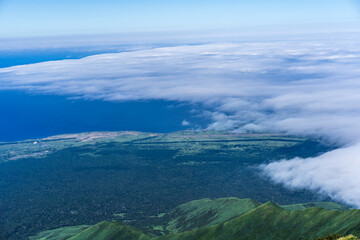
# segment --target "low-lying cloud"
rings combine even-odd
[[[304,159],[298,158],[288,161],[285,160],[271,163],[261,167],[265,173],[272,177],[275,182],[284,184],[286,187],[301,189],[310,189],[328,195],[334,199],[336,199],[358,207],[360,202],[360,181],[358,175],[360,168],[360,143],[349,147],[337,149],[315,158],[310,158]]]
[[[321,137],[348,147],[330,152],[316,158],[275,162],[263,167],[264,171],[275,181],[290,187],[307,188],[325,193],[334,198],[360,207],[360,186],[359,168],[360,136],[360,49],[358,38],[343,41],[304,39],[300,40],[240,43],[223,43],[167,47],[120,53],[95,55],[81,59],[46,62],[0,69],[0,89],[18,89],[38,93],[58,94],[87,99],[101,99],[107,101],[126,101],[148,99],[160,99],[200,103],[204,112],[212,121],[208,128],[218,130],[232,130],[238,132],[255,131],[277,131],[292,134]]]

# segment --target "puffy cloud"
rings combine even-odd
[[[119,53],[95,55],[81,59],[46,62],[0,69],[0,89],[19,89],[34,92],[64,95],[89,99],[102,99],[108,101],[123,101],[147,99],[159,99],[192,102],[202,106],[205,114],[213,121],[208,128],[217,130],[252,131],[278,131],[292,134],[321,137],[350,147],[330,152],[317,158],[292,160],[276,162],[262,168],[275,181],[285,183],[288,187],[308,188],[326,193],[335,198],[360,207],[360,200],[351,195],[357,193],[360,179],[357,169],[360,149],[360,70],[360,50],[358,36],[345,40],[311,39],[240,43],[223,43],[166,47]],[[330,174],[333,170],[336,177]]]

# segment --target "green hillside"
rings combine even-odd
[[[251,199],[227,198],[221,198],[216,200],[206,199],[202,199],[183,204],[177,207],[164,217],[170,219],[165,224],[164,228],[167,232],[174,233],[212,226],[221,223],[225,222],[241,215],[255,208],[261,204]]]
[[[140,239],[163,240],[197,240],[202,239],[206,240],[256,239],[313,239],[317,238],[326,240],[337,239],[332,237],[323,237],[331,234],[350,235],[360,236],[360,210],[355,209],[350,210],[343,206],[335,203],[322,202],[281,206],[271,202],[261,204],[250,199],[226,198],[214,199],[202,199],[179,205],[168,213],[155,218],[152,225],[140,227],[144,229],[163,229],[158,233],[167,234],[163,236],[156,236],[151,233],[145,234],[140,230],[123,224],[118,221],[104,221],[78,233],[74,233],[71,238],[62,238],[61,230],[52,230],[59,236],[50,238],[41,233],[35,236],[43,236],[43,238],[30,238],[34,240],[59,240],[68,239],[75,240],[98,239],[102,240],[119,239],[136,240]]]
[[[287,210],[303,210],[310,207],[317,207],[326,209],[330,210],[334,210],[345,211],[349,209],[347,207],[336,203],[330,202],[313,202],[311,203],[300,204],[286,205],[282,205],[281,207]]]
[[[210,227],[177,234],[160,237],[157,239],[166,240],[176,240],[180,239],[195,240],[199,240],[204,239],[208,240],[215,239],[217,240],[240,239],[312,239],[332,233],[360,235],[360,210],[354,210],[342,211],[322,209],[324,208],[313,207],[302,210],[288,211],[273,203],[268,202],[249,212],[233,220]]]
[[[41,232],[38,234],[29,238],[29,240],[65,240],[81,232],[89,227],[88,225],[80,225],[78,226],[71,226],[54,229]]]
[[[183,232],[213,226],[230,220],[240,216],[256,208],[262,204],[251,199],[241,199],[233,197],[226,198],[221,198],[213,200],[209,199],[201,199],[182,204],[169,212],[159,219],[160,224],[152,228],[155,229],[164,229],[160,232],[164,234]],[[349,209],[345,206],[331,202],[312,202],[303,204],[283,205],[279,207],[290,211],[299,210],[303,210],[307,208],[316,207],[323,208],[329,210],[334,210],[345,211]]]
[[[112,239],[121,240],[143,240],[150,239],[150,237],[144,234],[140,231],[130,226],[125,225],[117,221],[103,221],[90,227],[74,236],[68,239],[71,240],[84,240],[88,239],[105,240],[114,240]]]

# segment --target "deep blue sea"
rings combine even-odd
[[[207,123],[205,119],[191,114],[192,105],[183,103],[162,101],[120,102],[114,102],[79,100],[70,99],[65,96],[43,95],[37,95],[19,91],[0,91],[0,141],[13,141],[45,137],[57,134],[93,131],[118,131],[125,130],[155,132],[170,132],[182,130],[189,128],[198,128],[205,127]],[[94,54],[94,50],[92,52],[67,49],[68,50],[59,50],[23,51],[9,52],[0,54],[0,67],[4,67],[53,60],[58,60],[70,58],[80,58]],[[181,124],[184,119],[193,124],[189,126],[182,126]],[[103,52],[100,51],[95,54]]]
[[[8,67],[18,65],[28,64],[46,61],[50,61],[68,59],[77,59],[92,55],[111,52],[109,49],[109,51],[88,49],[84,48],[85,49],[77,48],[78,49],[70,48],[55,48],[53,49],[43,49],[31,50],[27,49],[23,50],[8,50],[10,51],[2,50],[0,52],[0,68]]]

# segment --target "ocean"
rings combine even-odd
[[[189,128],[201,128],[206,127],[208,120],[191,112],[195,106],[185,103],[162,101],[107,102],[99,100],[94,100],[72,99],[67,96],[61,96],[37,94],[20,91],[0,90],[0,142],[40,138],[58,134],[94,131],[120,131],[125,130],[151,132],[170,132],[188,129]],[[81,50],[75,49],[65,49],[61,50],[40,50],[35,52],[27,51],[14,51],[2,52],[0,55],[0,67],[7,67],[24,64],[73,58],[80,58],[94,54],[94,51]],[[184,126],[182,124],[183,120],[189,121],[190,125]],[[103,53],[97,50],[96,54]]]

